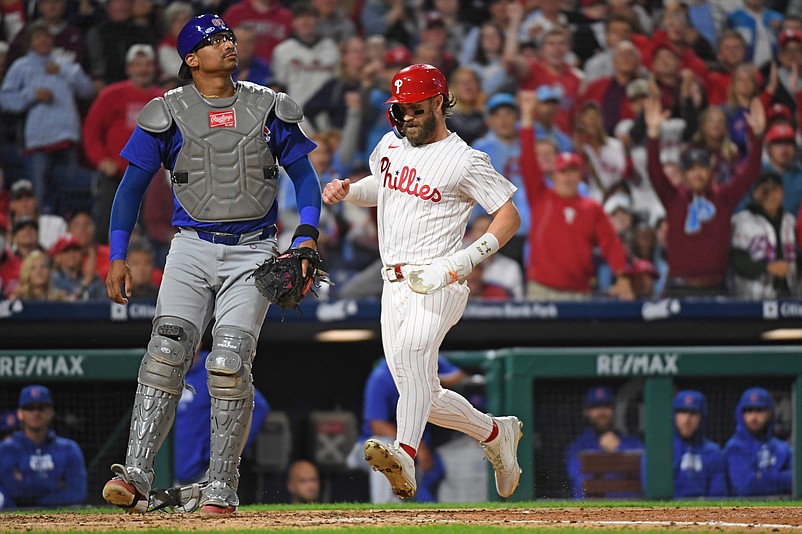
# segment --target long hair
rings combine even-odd
[[[701,112],[699,119],[699,127],[692,137],[691,144],[697,146],[705,148],[711,151],[717,151],[727,163],[732,163],[738,154],[738,147],[732,140],[726,125],[726,115],[720,107],[716,106],[709,106]],[[725,123],[725,129],[721,140],[711,144],[711,140],[706,138],[704,132],[704,122],[716,113],[720,113],[724,117]]]
[[[16,297],[24,300],[28,299],[33,300],[62,300],[62,294],[53,287],[52,270],[50,259],[44,252],[37,250],[33,250],[23,261],[20,270],[20,277],[19,286],[15,294]],[[41,288],[33,286],[31,280],[31,273],[35,263],[44,260],[48,268],[48,279],[43,292]]]

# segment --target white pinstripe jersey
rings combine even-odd
[[[462,241],[471,211],[478,202],[488,213],[494,213],[513,196],[516,187],[494,169],[488,155],[469,146],[455,133],[440,141],[415,147],[405,138],[399,139],[390,131],[380,141],[370,157],[372,175],[367,179],[376,181],[379,248],[384,265],[407,264],[427,264],[453,253],[462,248]]]

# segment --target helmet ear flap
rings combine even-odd
[[[403,113],[398,104],[391,104],[387,109],[386,115],[389,122],[396,137],[400,139],[404,137],[403,130]]]

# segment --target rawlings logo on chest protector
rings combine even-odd
[[[209,127],[213,129],[216,128],[234,128],[236,125],[234,110],[218,111],[209,111]]]

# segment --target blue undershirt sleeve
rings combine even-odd
[[[296,194],[296,199],[301,225],[308,225],[318,228],[321,210],[321,191],[319,179],[308,157],[304,155],[284,168],[293,183]],[[292,243],[293,248],[297,247],[301,242],[309,240],[303,236],[299,236]]]
[[[109,236],[110,250],[110,261],[126,259],[130,237],[138,217],[139,209],[148,186],[154,174],[133,164],[129,164],[118,188],[113,202],[110,220],[110,232]]]

